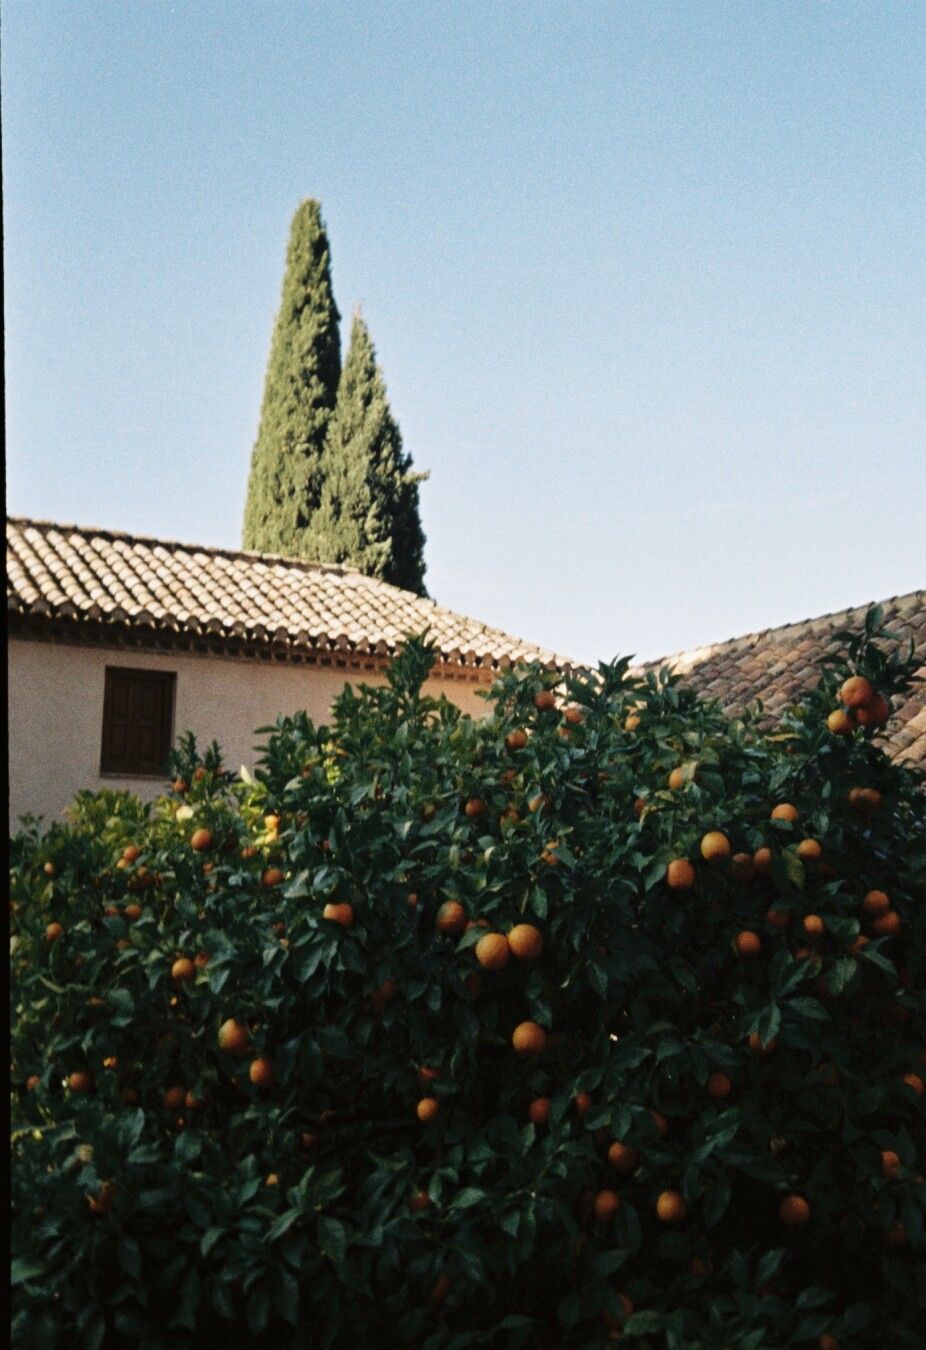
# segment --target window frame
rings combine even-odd
[[[167,756],[173,746],[176,699],[176,672],[145,667],[105,665],[104,672],[103,705],[99,763],[99,777],[110,779],[132,779],[163,780],[167,772]],[[158,728],[159,744],[164,746],[164,763],[162,769],[156,771],[149,768],[114,767],[110,740],[113,722],[113,699],[119,678],[156,683],[163,691],[164,702]],[[134,763],[138,762],[137,754]]]

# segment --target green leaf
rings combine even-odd
[[[464,1188],[457,1193],[451,1207],[456,1210],[469,1208],[482,1202],[486,1199],[487,1193],[483,1190],[476,1188]]]
[[[347,1233],[343,1224],[337,1220],[325,1217],[321,1217],[318,1222],[318,1244],[322,1252],[338,1265],[343,1262],[347,1247]]]
[[[204,1233],[200,1241],[200,1249],[203,1257],[206,1257],[219,1240],[224,1236],[226,1231],[223,1227],[217,1226],[213,1226]]]
[[[10,1284],[14,1287],[45,1274],[45,1266],[40,1262],[23,1258],[14,1258],[11,1264]]]

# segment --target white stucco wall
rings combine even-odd
[[[164,778],[142,779],[99,775],[105,670],[106,665],[175,672],[174,745],[180,734],[192,730],[201,749],[216,738],[228,768],[255,765],[256,727],[271,725],[279,715],[304,710],[318,724],[326,721],[332,700],[346,683],[377,684],[384,678],[377,672],[335,671],[311,667],[185,654],[161,655],[122,649],[110,650],[11,638],[8,645],[10,829],[23,813],[39,814],[48,819],[59,816],[78,790],[124,786],[149,799],[163,790]],[[431,679],[425,689],[435,696],[444,694],[471,716],[482,717],[490,710],[486,701],[476,696],[477,684],[450,679]]]

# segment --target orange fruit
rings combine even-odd
[[[522,749],[526,746],[528,738],[526,732],[521,729],[516,729],[506,735],[505,740],[505,745],[508,750],[513,752]]]
[[[194,966],[198,969],[205,969],[208,964],[209,958],[209,953],[200,950],[194,958]]]
[[[206,1092],[198,1095],[191,1089],[187,1091],[184,1100],[184,1105],[187,1110],[198,1110],[205,1106],[208,1099]]]
[[[574,1105],[578,1119],[583,1120],[592,1103],[592,1098],[590,1094],[586,1092],[579,1092],[574,1099]]]
[[[827,716],[826,726],[833,735],[851,735],[856,725],[853,715],[842,709],[836,709]]]
[[[732,1091],[732,1082],[726,1074],[718,1071],[711,1074],[707,1081],[707,1088],[708,1094],[712,1099],[721,1100],[729,1096]]]
[[[658,1196],[656,1204],[657,1217],[664,1223],[675,1223],[684,1220],[687,1216],[688,1211],[686,1203],[680,1192],[673,1190],[665,1190]]]
[[[196,968],[193,962],[187,958],[181,957],[174,961],[171,968],[171,976],[174,982],[180,984],[193,980],[195,978]]]
[[[418,1068],[418,1074],[419,1080],[423,1083],[431,1082],[440,1077],[440,1069],[433,1066],[423,1065]]]
[[[542,951],[543,941],[540,931],[533,925],[524,923],[516,925],[509,931],[507,939],[511,951],[518,960],[529,961],[536,959]]]
[[[143,912],[142,907],[136,903],[131,903],[126,905],[123,911],[123,916],[130,921],[134,921],[140,918]]]
[[[877,789],[862,787],[854,787],[848,794],[849,805],[861,815],[874,815],[880,810],[882,803],[882,794]]]
[[[555,695],[549,690],[542,690],[535,696],[534,703],[535,708],[539,711],[550,711],[554,709],[556,705]]]
[[[34,1091],[37,1087],[39,1085],[40,1079],[38,1075],[30,1075],[25,1082],[25,1089],[28,1091]]]
[[[440,1104],[437,1098],[431,1097],[426,1097],[419,1100],[416,1109],[416,1113],[419,1120],[423,1123],[427,1123],[434,1120],[438,1115],[440,1108]]]
[[[755,864],[751,854],[743,852],[732,855],[731,864],[731,876],[738,882],[747,883],[752,880],[755,873]]]
[[[656,1110],[651,1110],[650,1114],[657,1129],[661,1137],[665,1138],[668,1134],[669,1130],[669,1126],[668,1121],[664,1114]]]
[[[772,863],[772,852],[770,848],[766,847],[761,847],[754,852],[753,861],[756,872],[764,874],[771,871]]]
[[[641,716],[637,713],[630,713],[625,718],[623,724],[623,728],[626,732],[631,733],[635,731],[639,726],[641,722]]]
[[[623,1174],[633,1171],[639,1162],[639,1154],[637,1150],[619,1141],[615,1141],[609,1146],[607,1154],[608,1161],[615,1170]]]
[[[470,798],[465,804],[465,813],[468,818],[476,818],[485,814],[486,808],[485,802],[477,798]]]
[[[91,1091],[93,1084],[92,1076],[87,1071],[75,1071],[70,1074],[68,1078],[68,1086],[72,1092],[79,1093],[87,1093]]]
[[[274,832],[278,831],[281,821],[280,814],[272,813],[264,816],[264,826],[268,832]]]
[[[637,819],[641,817],[647,805],[645,798],[637,797],[634,802],[633,807],[634,814]]]
[[[531,1122],[536,1126],[541,1126],[547,1124],[549,1117],[551,1104],[549,1097],[538,1097],[531,1102],[528,1109],[528,1115]]]
[[[895,1179],[899,1173],[901,1165],[899,1156],[895,1151],[889,1150],[881,1151],[882,1170],[884,1177],[888,1179]]]
[[[220,1026],[218,1034],[218,1044],[220,1049],[238,1058],[242,1058],[249,1050],[249,1035],[245,1026],[235,1019],[228,1019]]]
[[[206,828],[199,828],[193,832],[190,841],[190,847],[195,851],[204,851],[210,848],[212,844],[212,834],[210,830]]]
[[[888,700],[880,694],[876,693],[870,699],[855,708],[855,716],[860,726],[867,727],[875,727],[883,725],[890,719],[891,710]]]
[[[477,942],[475,948],[476,959],[483,968],[492,971],[500,970],[508,963],[510,952],[508,940],[503,934],[495,933],[489,933]]]
[[[95,1195],[88,1195],[86,1198],[89,1209],[95,1215],[107,1214],[111,1209],[115,1199],[116,1190],[112,1181],[104,1180]]]
[[[603,1223],[609,1222],[615,1216],[621,1205],[620,1197],[615,1191],[605,1188],[597,1193],[594,1200],[594,1213],[597,1220]]]
[[[763,1042],[757,1033],[751,1033],[748,1038],[748,1046],[755,1054],[764,1055],[772,1053],[777,1045],[777,1041],[774,1036],[767,1042]]]
[[[548,808],[551,803],[550,797],[546,794],[542,793],[538,793],[528,801],[528,809],[531,814],[535,814]]]
[[[430,1198],[427,1192],[423,1190],[419,1190],[411,1195],[408,1200],[408,1207],[411,1213],[419,1213],[424,1211],[430,1207]]]
[[[284,881],[285,877],[283,870],[278,867],[268,867],[263,872],[261,878],[261,884],[265,887],[269,888],[279,885]]]
[[[131,844],[125,847],[121,856],[123,861],[129,865],[133,864],[141,855],[141,850],[137,845]]]
[[[533,1021],[524,1021],[515,1028],[512,1037],[512,1045],[517,1053],[527,1056],[539,1055],[546,1049],[547,1033],[543,1028]]]
[[[826,926],[822,917],[818,915],[812,914],[806,916],[803,920],[803,927],[808,936],[813,937],[820,937],[824,935],[826,930]]]
[[[866,702],[874,695],[875,691],[869,680],[862,676],[856,675],[847,679],[840,688],[839,699],[847,707],[854,708]]]
[[[269,1058],[261,1057],[252,1061],[249,1067],[249,1078],[252,1084],[259,1088],[269,1088],[275,1084],[275,1075],[272,1062]]]
[[[796,851],[798,856],[806,863],[812,863],[819,862],[822,857],[822,848],[818,841],[811,839],[805,839],[798,844]]]
[[[822,1333],[818,1338],[818,1344],[819,1350],[839,1350],[839,1342],[837,1338],[828,1333]]]
[[[866,893],[862,903],[863,912],[870,915],[878,915],[890,910],[890,901],[888,896],[884,891],[874,889]]]
[[[869,944],[869,938],[861,933],[850,945],[849,950],[851,953],[856,954]]]
[[[796,807],[790,803],[781,803],[773,808],[770,818],[773,820],[780,820],[795,823],[799,817],[799,813]]]
[[[873,931],[879,936],[896,936],[902,929],[902,919],[897,911],[888,909],[874,919],[872,926]]]
[[[183,1107],[185,1098],[185,1090],[182,1086],[174,1085],[165,1090],[163,1097],[163,1105],[165,1109],[175,1111],[179,1110]]]
[[[728,838],[721,831],[710,831],[702,838],[700,847],[702,857],[709,862],[724,860],[730,856],[731,848]]]
[[[696,879],[695,869],[690,862],[685,859],[674,859],[668,865],[666,873],[666,882],[669,888],[675,890],[688,890],[694,886]]]
[[[324,907],[322,913],[323,918],[338,924],[345,928],[351,927],[354,921],[354,913],[353,906],[349,903],[327,903]]]
[[[735,937],[735,948],[738,954],[743,957],[750,957],[758,954],[762,948],[761,940],[757,934],[748,930],[744,930]]]
[[[668,777],[668,787],[672,790],[679,790],[685,786],[685,777],[683,768],[680,766],[673,768]]]
[[[791,911],[771,908],[766,912],[766,922],[775,929],[783,929],[787,927],[790,922],[792,916]]]
[[[438,910],[436,918],[436,927],[438,931],[446,935],[457,935],[463,931],[467,921],[467,917],[462,905],[457,901],[451,900],[443,903]]]
[[[915,1073],[911,1072],[903,1076],[902,1082],[914,1090],[917,1096],[922,1097],[926,1091],[926,1087],[922,1078]]]
[[[53,942],[59,939],[64,933],[64,929],[63,925],[57,922],[52,922],[47,925],[45,932],[45,937],[48,942]]]
[[[581,709],[576,704],[571,704],[564,709],[563,715],[565,722],[571,725],[581,725],[584,721],[584,715]]]
[[[810,1206],[802,1196],[792,1194],[783,1198],[779,1206],[779,1216],[782,1222],[789,1226],[804,1226],[810,1218]]]

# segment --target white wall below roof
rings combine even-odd
[[[126,649],[103,649],[10,638],[8,646],[10,829],[25,813],[56,819],[80,789],[126,788],[149,800],[163,790],[164,780],[99,775],[105,669],[107,665],[176,672],[174,745],[182,732],[193,731],[200,749],[217,739],[228,768],[253,767],[260,741],[255,728],[273,724],[279,715],[305,710],[317,725],[327,720],[332,700],[347,683],[380,684],[384,677],[377,672],[336,671],[310,666],[187,654],[160,655]],[[462,680],[430,679],[424,688],[435,697],[443,694],[473,717],[485,716],[491,706],[476,694],[479,684]]]

